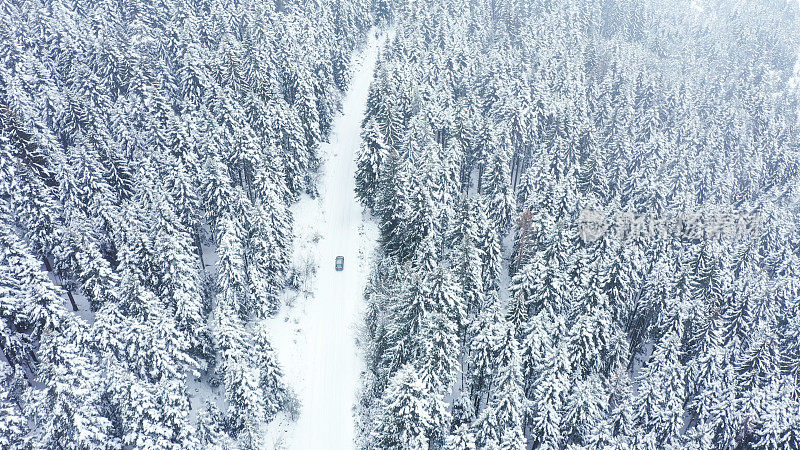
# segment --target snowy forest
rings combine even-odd
[[[379,220],[382,252],[367,289],[367,369],[361,401],[361,437],[364,448],[502,449],[623,448],[725,449],[800,448],[800,201],[798,118],[795,65],[800,47],[799,5],[782,1],[566,0],[435,0],[403,3],[394,12],[397,35],[379,66],[370,92],[357,171],[358,196]],[[630,217],[685,217],[683,229],[620,230]],[[589,237],[581,229],[582,211],[596,211],[615,226]],[[732,234],[720,225],[740,218],[754,222]],[[703,216],[705,223],[692,223],[692,214]]]
[[[800,449],[800,4],[792,0],[0,0],[0,449],[489,449]]]
[[[293,223],[288,207],[302,192],[314,192],[313,173],[319,163],[315,149],[326,134],[349,75],[350,55],[371,24],[371,4],[354,0],[328,4],[301,1],[150,0],[1,0],[0,5],[0,281],[0,448],[42,448],[46,449],[260,447],[260,424],[288,405],[290,396],[261,320],[278,308],[278,293],[286,284]],[[205,388],[221,391],[223,408],[202,398]]]

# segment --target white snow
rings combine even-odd
[[[295,216],[295,245],[294,266],[300,269],[317,266],[316,276],[270,323],[272,342],[289,384],[300,400],[300,413],[296,422],[292,422],[286,414],[281,414],[266,427],[266,448],[309,449],[348,449],[355,448],[354,407],[363,367],[362,355],[357,346],[356,335],[362,319],[363,297],[370,265],[368,258],[373,254],[378,236],[377,227],[355,198],[355,156],[361,141],[360,133],[370,84],[379,51],[386,39],[385,35],[377,36],[372,31],[367,45],[358,57],[350,87],[343,101],[341,115],[335,119],[329,141],[319,149],[324,162],[319,187],[319,199],[304,197],[293,208]],[[344,271],[335,271],[334,262],[337,255],[345,256]]]

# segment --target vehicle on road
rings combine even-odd
[[[341,271],[343,270],[344,262],[344,257],[342,256],[337,256],[335,262],[335,267],[336,271]]]

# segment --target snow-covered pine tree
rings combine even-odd
[[[391,381],[381,402],[381,417],[371,435],[377,448],[388,449],[421,450],[429,448],[429,441],[427,436],[432,426],[426,403],[431,393],[426,390],[413,365],[407,364],[397,371]]]

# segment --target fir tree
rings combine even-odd
[[[426,391],[413,366],[405,365],[393,376],[384,398],[381,402],[381,419],[377,421],[377,428],[371,433],[377,448],[398,449],[427,449],[429,442],[427,436],[431,426],[431,419],[425,405],[425,397],[430,394]]]

